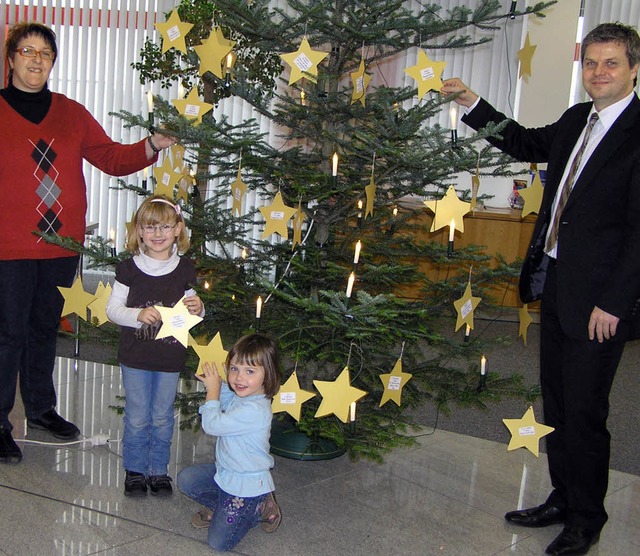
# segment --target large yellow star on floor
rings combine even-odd
[[[162,54],[173,47],[186,54],[187,50],[185,41],[185,37],[192,28],[193,24],[181,21],[177,10],[174,9],[165,23],[156,23],[155,26],[161,34],[163,39]]]
[[[286,206],[282,198],[281,192],[277,192],[273,202],[270,206],[261,207],[259,209],[266,221],[266,225],[261,239],[265,239],[273,233],[277,233],[286,239],[288,236],[287,224],[297,211],[297,209]]]
[[[94,295],[89,293],[84,290],[81,276],[79,274],[70,288],[59,286],[57,287],[64,298],[64,305],[61,316],[66,316],[73,313],[83,320],[87,321],[87,306],[94,301],[95,297]]]
[[[164,195],[171,199],[174,199],[174,188],[181,178],[181,174],[175,171],[168,156],[165,156],[162,165],[153,169],[154,176],[156,180],[156,186],[153,194]]]
[[[464,223],[463,216],[470,211],[470,203],[462,201],[458,197],[454,187],[450,186],[445,196],[441,200],[424,201],[425,206],[434,212],[434,217],[430,231],[433,232],[439,229],[450,225],[453,219],[455,229],[464,234]]]
[[[312,50],[306,38],[303,38],[297,51],[280,55],[281,58],[289,65],[291,69],[289,81],[289,86],[303,78],[306,78],[313,82],[317,82],[318,69],[318,65],[328,54],[327,52]]]
[[[351,105],[359,101],[364,108],[366,100],[366,90],[372,78],[366,72],[364,59],[362,59],[357,71],[350,74],[353,85],[353,89],[351,101]]]
[[[527,345],[527,333],[529,325],[534,321],[528,311],[528,305],[524,304],[522,308],[519,309],[519,337],[523,338],[524,345]]]
[[[417,64],[403,70],[416,81],[418,89],[418,96],[421,100],[427,92],[431,90],[439,91],[443,85],[441,78],[442,73],[446,65],[446,62],[439,62],[430,60],[428,56],[423,50],[418,50]]]
[[[189,346],[193,348],[199,358],[199,363],[196,372],[197,375],[203,375],[204,373],[202,366],[204,362],[211,362],[215,363],[218,371],[222,379],[226,381],[226,375],[225,364],[228,352],[223,347],[219,331],[211,340],[208,344],[202,345],[196,342],[195,340],[189,341]]]
[[[227,40],[224,36],[220,27],[217,27],[211,31],[208,39],[202,40],[202,44],[194,47],[194,49],[200,59],[199,75],[203,76],[208,70],[220,79],[224,79],[223,68],[223,62],[226,57],[232,50],[237,41]]]
[[[474,329],[474,311],[480,302],[481,298],[472,296],[471,282],[469,281],[467,284],[465,291],[462,297],[453,303],[457,313],[457,318],[455,330],[456,332],[464,324],[469,325],[470,329]]]
[[[392,400],[400,407],[401,403],[402,389],[412,377],[412,374],[402,372],[402,361],[399,357],[393,368],[391,373],[383,374],[379,375],[384,388],[384,392],[379,405],[383,406],[387,401]]]
[[[106,286],[100,281],[94,295],[94,300],[90,303],[87,306],[91,314],[91,322],[96,325],[100,326],[109,321],[106,312],[106,306],[112,291],[112,287],[108,282]]]
[[[522,212],[522,218],[531,213],[538,213],[540,209],[541,204],[544,191],[544,188],[538,171],[536,171],[532,184],[530,186],[518,191],[518,194],[523,198],[524,204]]]
[[[189,330],[194,326],[203,320],[200,316],[190,314],[184,302],[184,296],[172,307],[154,306],[160,312],[162,319],[162,325],[156,337],[156,339],[172,336],[182,344],[185,348],[188,346]]]
[[[376,192],[377,187],[375,183],[373,172],[372,172],[369,184],[365,188],[366,199],[365,218],[373,215],[374,203]]]
[[[315,393],[301,389],[299,383],[296,371],[294,371],[287,381],[281,386],[278,392],[274,397],[272,403],[272,412],[276,413],[285,411],[298,422],[300,419],[302,404],[315,396]]]
[[[197,87],[193,87],[185,99],[174,99],[172,102],[180,114],[182,115],[196,125],[202,123],[202,116],[213,109],[214,105],[201,101],[199,97]]]
[[[530,42],[529,33],[527,33],[524,46],[518,53],[517,55],[520,62],[519,77],[523,77],[525,75],[532,76],[532,58],[537,47],[536,45],[531,45]]]
[[[245,194],[247,189],[247,185],[242,181],[241,173],[241,169],[239,166],[237,173],[236,179],[231,183],[231,193],[233,202],[232,209],[232,213],[238,214],[238,216],[242,214],[242,200]]]
[[[556,429],[536,422],[533,407],[529,407],[521,419],[503,419],[504,423],[511,432],[512,437],[507,449],[510,451],[521,447],[525,447],[538,457],[539,453],[539,440]]]
[[[351,386],[350,381],[349,370],[346,366],[335,381],[327,381],[313,380],[314,385],[318,390],[322,396],[322,401],[314,417],[320,417],[333,414],[344,423],[348,422],[350,405],[365,396],[367,392]]]

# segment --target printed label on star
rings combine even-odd
[[[527,426],[523,427],[520,427],[518,430],[520,436],[532,436],[536,434],[535,427],[533,426]]]
[[[191,104],[187,104],[185,108],[185,116],[192,116],[196,117],[199,115],[200,111],[200,106],[198,105]]]
[[[236,200],[240,200],[242,197],[242,192],[240,188],[235,188],[234,191],[234,197]]]
[[[471,300],[467,300],[461,307],[461,308],[460,312],[463,319],[465,318],[472,312],[473,308],[473,304]]]
[[[179,28],[177,25],[170,27],[167,32],[170,42],[172,42],[181,37],[181,33]]]
[[[431,79],[435,76],[435,72],[433,67],[427,67],[420,70],[420,74],[423,81],[425,81]]]
[[[170,178],[171,178],[170,174],[166,173],[164,173],[162,177],[162,181],[163,185],[168,185],[170,182]]]
[[[284,218],[284,212],[280,211],[271,211],[270,215],[271,219],[276,220],[283,220]]]
[[[174,328],[184,328],[186,325],[186,320],[184,316],[182,315],[176,315],[171,318],[171,326]]]
[[[356,83],[356,88],[355,86],[356,92],[361,93],[364,89],[364,78],[365,77],[361,76],[357,78]]]
[[[302,71],[307,71],[313,67],[312,61],[304,53],[300,53],[294,60],[294,64]]]
[[[402,382],[402,377],[398,376],[391,376],[389,379],[387,388],[390,390],[399,390],[401,386]]]
[[[284,392],[280,394],[280,403],[283,404],[296,404],[296,392]]]

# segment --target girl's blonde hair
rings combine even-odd
[[[273,398],[278,392],[280,385],[279,357],[277,347],[275,341],[262,334],[254,333],[243,336],[236,342],[228,353],[225,366],[229,369],[232,361],[235,357],[237,363],[248,365],[261,365],[264,369],[264,381],[263,386],[265,395],[269,398]]]
[[[127,238],[126,249],[130,252],[136,255],[141,253],[143,245],[141,234],[140,226],[164,224],[175,225],[179,223],[183,224],[180,233],[175,239],[179,253],[185,253],[190,248],[190,243],[180,206],[165,195],[151,195],[145,199],[133,217]]]

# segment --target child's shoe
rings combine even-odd
[[[172,479],[167,475],[155,475],[148,478],[148,484],[150,488],[152,495],[157,496],[169,496],[173,494],[173,491],[171,483]]]
[[[261,503],[260,508],[261,519],[260,520],[262,530],[268,533],[272,533],[279,527],[282,517],[281,509],[277,503],[273,491],[266,496],[265,500]]]
[[[147,482],[145,476],[141,473],[129,471],[126,471],[126,476],[124,486],[126,496],[144,496],[147,492]]]

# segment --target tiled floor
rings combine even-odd
[[[250,555],[503,555],[539,555],[560,530],[560,525],[535,531],[507,525],[502,516],[508,510],[541,502],[549,491],[544,454],[538,459],[524,449],[508,452],[505,445],[438,430],[419,438],[419,448],[393,452],[382,465],[364,461],[352,462],[344,456],[330,461],[304,462],[276,457],[274,476],[284,516],[282,525],[274,535],[253,529],[232,553]],[[110,408],[122,393],[118,367],[59,358],[56,372],[60,414],[76,422],[86,437],[105,434],[113,441],[101,446],[84,445],[60,446],[24,444],[24,459],[19,465],[0,465],[0,554],[30,556],[105,554],[109,555],[204,555],[213,553],[206,544],[206,531],[193,529],[189,517],[198,507],[180,493],[168,499],[128,499],[123,496],[121,458],[122,419]],[[607,506],[611,518],[592,554],[611,556],[640,554],[640,478],[612,471]],[[213,452],[212,439],[202,434],[176,430],[170,474],[193,462],[209,461]],[[50,441],[44,433],[26,431],[24,416],[18,406],[13,417],[14,437]]]

